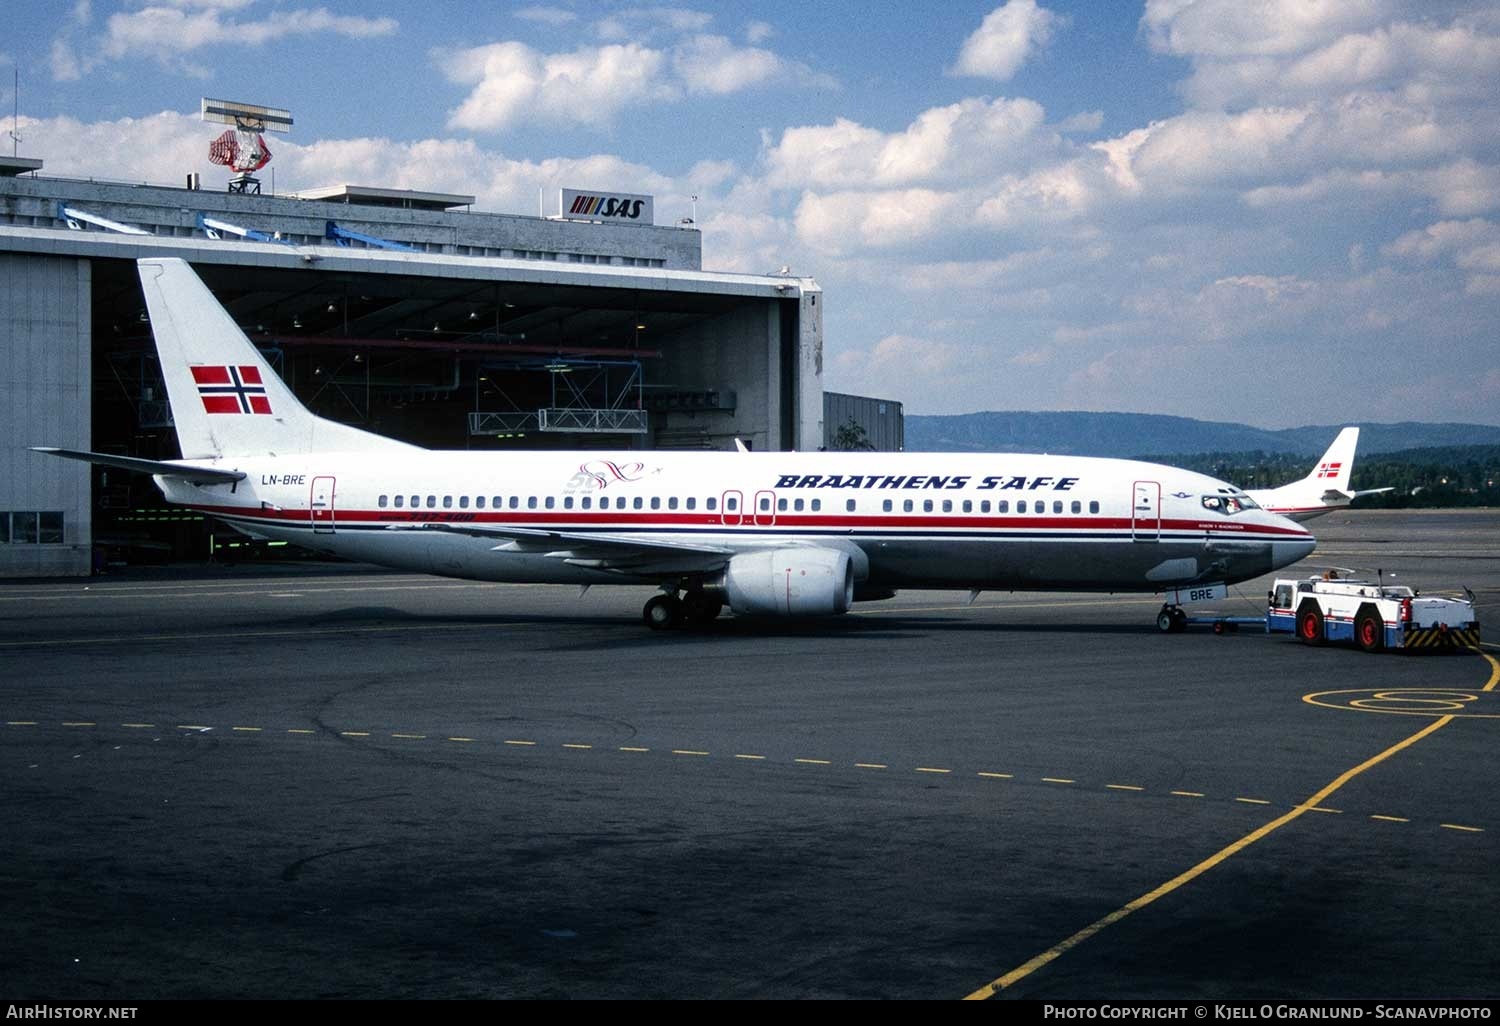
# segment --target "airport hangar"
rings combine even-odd
[[[730,449],[736,437],[761,450],[816,449],[825,445],[821,290],[811,277],[706,272],[701,267],[701,234],[690,221],[664,226],[475,212],[472,197],[344,185],[286,197],[43,177],[39,159],[0,158],[0,403],[8,431],[0,466],[0,577],[87,575],[106,552],[174,558],[211,556],[214,543],[202,518],[166,506],[148,479],[36,454],[28,446],[47,445],[156,458],[178,456],[134,262],[144,256],[182,257],[190,263],[305,403],[319,414],[432,448]]]

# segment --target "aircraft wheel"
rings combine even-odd
[[[644,623],[653,630],[668,630],[678,625],[682,618],[682,604],[676,597],[663,594],[652,597],[644,606],[642,615]]]
[[[1185,631],[1187,627],[1187,615],[1180,609],[1172,609],[1172,631],[1180,633]]]
[[[1159,631],[1163,633],[1170,633],[1175,631],[1175,621],[1172,610],[1164,607],[1158,615],[1156,622]]]

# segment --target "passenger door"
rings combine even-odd
[[[331,476],[319,476],[312,479],[310,498],[310,517],[315,534],[328,534],[335,533],[335,478]]]
[[[1132,512],[1132,540],[1137,541],[1159,541],[1161,526],[1161,488],[1159,482],[1145,481],[1135,481],[1133,489]]]

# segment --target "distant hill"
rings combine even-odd
[[[1034,452],[1126,458],[1182,454],[1259,452],[1314,458],[1326,450],[1344,423],[1267,431],[1247,425],[1151,414],[1073,412],[1022,412],[1017,411],[940,416],[908,415],[905,419],[906,451],[965,452]],[[1500,427],[1470,424],[1405,422],[1393,424],[1360,423],[1359,456],[1421,448],[1500,444]]]

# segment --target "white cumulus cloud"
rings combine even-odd
[[[1010,80],[1034,53],[1046,46],[1056,31],[1066,23],[1066,19],[1030,0],[1009,0],[1006,4],[987,15],[979,27],[963,43],[954,69],[957,74],[990,78],[1002,81]]]

